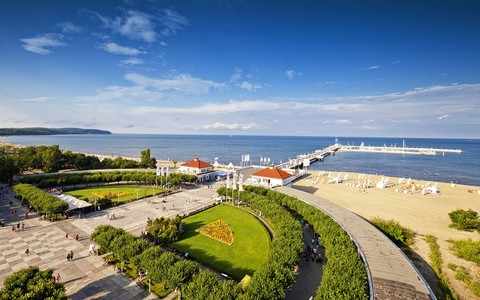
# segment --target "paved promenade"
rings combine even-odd
[[[6,197],[0,199],[0,219],[5,219],[6,227],[0,227],[0,288],[4,279],[14,272],[31,265],[36,265],[42,270],[49,268],[54,269],[54,275],[60,274],[61,280],[65,285],[68,296],[73,300],[88,299],[156,299],[156,296],[137,286],[135,282],[123,275],[117,274],[111,266],[103,266],[103,259],[98,256],[91,256],[88,252],[88,247],[90,243],[89,236],[96,226],[103,224],[110,224],[116,227],[121,227],[134,234],[138,234],[145,229],[145,222],[148,217],[166,217],[184,213],[212,203],[216,188],[195,187],[167,197],[164,204],[162,198],[155,197],[134,202],[100,211],[58,222],[50,222],[41,220],[35,214],[31,214],[28,219],[24,219],[25,207],[21,206],[19,201],[13,198],[14,194],[10,189]],[[25,229],[12,231],[12,226],[24,221]],[[67,261],[66,256],[72,250],[74,254],[74,260]],[[107,215],[115,212],[117,220],[108,220]],[[12,209],[17,209],[16,215],[9,214]],[[24,252],[28,247],[30,251],[28,255]],[[74,239],[78,233],[79,240]]]
[[[372,225],[359,216],[336,204],[317,196],[298,190],[286,187],[278,187],[277,191],[293,196],[318,208],[332,217],[346,230],[357,243],[365,258],[370,272],[375,299],[436,299],[427,286],[426,282],[422,280],[421,276],[416,270],[411,263],[395,245],[384,235]]]

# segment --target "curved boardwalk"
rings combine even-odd
[[[369,275],[369,282],[371,290],[371,296],[375,299],[436,299],[435,295],[410,261],[400,250],[397,246],[390,241],[387,237],[364,219],[350,211],[332,202],[322,198],[296,189],[285,187],[279,187],[274,190],[293,196],[314,206],[330,216],[341,225],[356,243],[359,250],[363,255]]]

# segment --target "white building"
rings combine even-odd
[[[289,173],[280,169],[271,166],[261,170],[252,174],[249,181],[254,184],[271,187],[278,186],[282,186],[290,184],[294,177]]]
[[[197,157],[192,160],[184,163],[179,166],[178,172],[186,174],[197,175],[197,181],[200,182],[212,181],[215,180],[214,170],[213,169],[213,165],[200,160]]]

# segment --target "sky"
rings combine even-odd
[[[1,0],[0,8],[0,127],[72,127],[105,129],[117,133],[271,135],[320,136],[480,138],[480,2],[471,0],[441,1],[343,1],[179,0],[173,1]]]

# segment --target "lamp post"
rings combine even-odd
[[[137,202],[139,199],[139,194],[138,196],[139,190],[139,189],[134,190],[136,191],[136,196]]]
[[[97,209],[97,202],[98,198],[96,197],[92,198],[92,199],[94,202],[95,208],[95,212]]]

